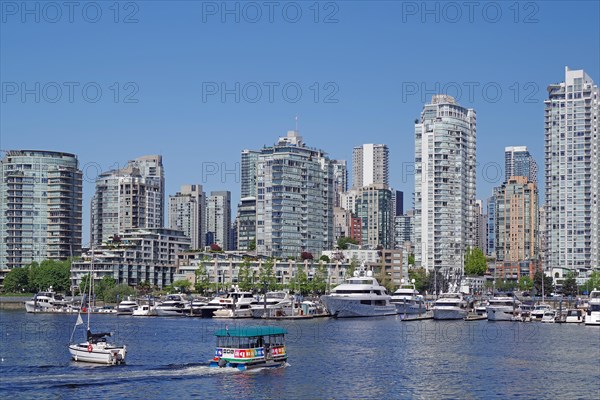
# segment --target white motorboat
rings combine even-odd
[[[134,311],[133,309],[132,315],[135,316],[157,316],[156,307],[149,304],[140,304]]]
[[[164,301],[155,306],[155,311],[157,316],[182,316],[190,314],[190,310],[191,304],[189,300],[182,294],[168,294]]]
[[[579,323],[584,322],[585,316],[585,315],[582,309],[568,309],[564,321],[566,323]]]
[[[593,325],[600,326],[600,292],[598,289],[594,289],[590,294],[589,302],[588,303],[588,307],[585,318],[585,325]]]
[[[87,319],[86,342],[73,343],[73,338],[79,325],[83,325],[83,321],[81,317],[81,311],[78,315],[70,340],[68,348],[73,360],[77,362],[82,362],[112,365],[124,364],[127,351],[125,346],[120,346],[108,343],[106,338],[113,335],[109,332],[95,333],[90,332],[91,322],[90,317],[92,313],[92,307],[88,304],[86,308]],[[90,278],[89,292],[87,299],[92,299],[93,288],[94,284],[93,263],[93,256],[90,265]],[[82,299],[82,310],[83,304],[84,299]]]
[[[42,291],[37,293],[32,300],[25,302],[26,311],[29,313],[42,312],[72,312],[73,308],[71,306],[70,302],[66,300],[63,296],[54,292],[51,285],[46,291]]]
[[[433,318],[436,320],[450,320],[463,319],[468,315],[467,305],[468,305],[466,301],[460,293],[442,293],[438,299],[434,302],[433,311]]]
[[[293,300],[289,293],[282,291],[273,291],[271,292],[267,292],[264,296],[260,296],[258,301],[255,304],[251,306],[252,312],[254,318],[262,318],[265,314],[267,317],[282,316],[287,315],[287,310],[291,309]]]
[[[233,286],[231,291],[224,296],[217,296],[210,301],[205,305],[199,308],[202,317],[239,318],[248,318],[252,317],[252,313],[251,306],[255,304],[256,300],[251,292],[240,291],[238,286]]]
[[[511,297],[504,296],[502,297],[494,297],[490,299],[486,310],[488,321],[511,321],[516,314],[517,310],[520,306],[521,302],[515,298]]]
[[[541,321],[546,311],[550,311],[552,310],[549,304],[541,303],[537,305],[536,305],[530,313],[531,320],[534,321]]]
[[[363,268],[363,271],[355,271],[353,277],[349,278],[343,283],[335,287],[329,295],[322,296],[321,299],[330,314],[335,317],[370,317],[392,315],[396,315],[396,306],[390,302],[391,297],[387,292],[386,288],[380,285],[376,279],[372,276],[372,270],[365,273]]]
[[[541,322],[546,323],[555,323],[556,321],[557,314],[555,310],[546,310],[543,315],[541,319]]]
[[[128,297],[119,303],[117,307],[117,315],[132,315],[133,311],[139,306],[138,302],[132,298],[128,296]]]
[[[404,284],[404,279],[401,279],[401,285],[391,296],[390,302],[394,304],[398,314],[421,314],[426,312],[426,305],[424,299],[416,289],[414,284],[415,280],[413,279],[411,284]]]

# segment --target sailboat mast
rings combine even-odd
[[[90,329],[90,321],[91,309],[90,311],[91,302],[92,288],[94,280],[93,275],[94,252],[93,243],[91,245],[90,274],[89,275],[90,277],[88,295],[87,316],[87,330],[89,333]]]

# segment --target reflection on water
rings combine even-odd
[[[396,317],[360,319],[318,319],[280,323],[271,321],[289,330],[287,349],[290,361],[286,368],[240,372],[228,369],[211,369],[206,366],[214,351],[214,331],[221,328],[265,323],[251,320],[213,320],[182,318],[147,318],[99,316],[94,319],[95,329],[113,331],[115,342],[125,343],[128,348],[127,365],[115,367],[93,366],[70,362],[67,346],[75,317],[68,315],[34,315],[16,311],[0,311],[0,397],[5,398],[64,397],[92,397],[165,398],[216,397],[220,399],[295,398],[479,398],[492,396],[534,398],[595,398],[600,390],[600,328],[562,324],[465,322],[445,321],[402,322]]]

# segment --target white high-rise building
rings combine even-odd
[[[600,179],[598,160],[599,124],[600,115],[599,98],[599,88],[583,70],[570,70],[567,66],[564,82],[548,85],[548,98],[545,102],[545,188],[546,244],[547,248],[546,261],[547,268],[552,269],[572,270],[582,272],[599,267],[599,254],[600,238],[598,230],[599,223]]]
[[[353,149],[353,183],[352,187],[357,189],[374,184],[383,184],[388,188],[389,182],[389,153],[387,145],[383,144],[364,144]]]
[[[205,210],[206,198],[201,185],[191,184],[193,185],[182,185],[180,192],[169,196],[168,224],[170,229],[183,231],[186,237],[191,238],[191,249],[203,249],[204,245],[204,237],[205,233],[203,228],[205,223]]]
[[[68,153],[40,150],[9,150],[0,161],[0,271],[20,267],[24,267],[33,262],[40,262],[46,259],[63,259],[81,254],[82,231],[82,172],[76,155]]]
[[[92,200],[91,219],[91,238],[93,243],[98,245],[116,235],[132,229],[158,229],[164,227],[164,173],[161,155],[151,155],[137,158],[128,162],[127,166],[121,169],[113,170],[100,174],[96,180],[96,189]]]
[[[458,276],[462,274],[464,254],[468,245],[473,248],[476,244],[477,228],[475,192],[476,172],[476,111],[459,106],[453,97],[445,95],[434,95],[431,102],[425,105],[419,121],[415,126],[415,263],[429,270],[438,269],[444,274]]]
[[[206,208],[206,244],[209,245],[215,243],[220,246],[222,250],[230,250],[230,246],[231,212],[231,195],[230,191],[213,191],[207,199]]]
[[[286,137],[281,137],[275,145],[261,149],[256,168],[257,195],[256,202],[256,249],[259,254],[282,258],[289,257],[299,257],[302,252],[310,252],[316,257],[324,250],[332,249],[333,243],[333,216],[334,212],[333,187],[333,165],[324,151],[306,146],[297,131],[289,131]]]

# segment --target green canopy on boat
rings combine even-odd
[[[220,337],[224,337],[228,336],[235,337],[256,337],[263,336],[282,335],[287,334],[287,330],[279,327],[273,326],[249,326],[247,327],[242,327],[234,329],[220,329],[215,332],[215,336]]]

